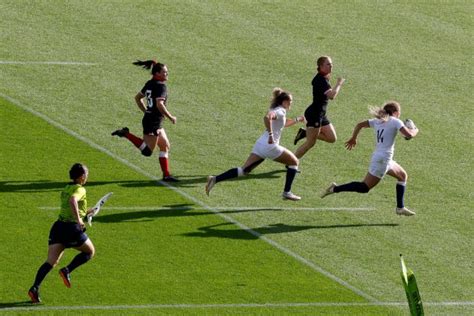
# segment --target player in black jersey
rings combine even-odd
[[[336,98],[345,79],[339,77],[334,88],[332,88],[329,82],[333,64],[330,56],[320,56],[317,61],[317,68],[318,72],[312,81],[313,98],[313,102],[306,110],[304,114],[306,121],[307,130],[300,129],[295,137],[294,144],[296,145],[299,140],[306,137],[306,141],[296,150],[295,154],[297,158],[301,158],[305,153],[315,145],[317,139],[330,143],[334,143],[337,138],[335,130],[333,126],[328,119],[326,115],[329,100]]]
[[[159,159],[160,166],[163,173],[163,181],[172,182],[179,181],[170,174],[168,158],[170,146],[170,142],[162,125],[164,118],[168,118],[175,125],[177,118],[169,112],[166,105],[167,101],[167,87],[165,83],[168,78],[168,70],[166,65],[152,60],[142,61],[138,60],[132,64],[151,70],[152,77],[135,96],[135,101],[140,110],[144,113],[142,121],[143,131],[143,139],[142,139],[131,133],[127,127],[117,130],[112,133],[113,136],[125,137],[137,147],[145,157],[151,156],[156,146],[160,148]]]

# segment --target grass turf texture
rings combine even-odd
[[[137,206],[154,204],[148,210],[111,212],[105,208],[87,231],[97,247],[98,257],[72,274],[72,290],[65,289],[55,270],[51,272],[41,289],[42,298],[50,306],[61,305],[99,305],[188,304],[232,304],[281,302],[346,301],[361,302],[365,300],[285,255],[269,245],[254,238],[248,232],[230,227],[212,212],[197,210],[183,211],[184,206],[194,206],[174,192],[132,171],[127,167],[34,117],[7,103],[2,101],[2,125],[14,135],[3,139],[1,147],[7,149],[2,164],[15,161],[15,168],[6,169],[2,181],[2,206],[4,232],[3,251],[10,255],[2,257],[2,279],[6,281],[0,295],[3,307],[22,305],[26,290],[39,266],[45,258],[47,235],[51,224],[57,216],[57,211],[40,208],[46,205],[57,205],[60,191],[65,184],[65,175],[70,165],[80,156],[90,166],[90,178],[87,186],[89,200],[97,199],[104,193],[110,191],[116,193],[107,205]],[[218,229],[208,237],[198,232],[208,225],[228,228]],[[67,264],[76,252],[72,250],[66,252],[60,266]],[[36,137],[37,141],[22,137],[22,132]],[[21,148],[27,148],[31,154],[27,156]]]
[[[424,302],[474,301],[471,246],[472,194],[469,189],[472,172],[472,124],[470,118],[472,7],[471,2],[408,4],[376,2],[367,3],[255,2],[106,2],[2,1],[0,14],[3,33],[0,60],[27,61],[80,61],[97,63],[93,66],[25,65],[1,65],[2,94],[46,115],[150,174],[160,177],[157,159],[144,159],[127,141],[110,138],[110,131],[126,125],[139,134],[141,116],[131,100],[149,75],[129,64],[136,58],[156,57],[170,66],[170,111],[178,117],[177,126],[165,125],[172,142],[171,168],[183,181],[175,186],[210,207],[230,206],[238,209],[226,214],[334,274],[382,302],[405,301],[399,277],[398,254],[403,252],[409,266],[415,271]],[[339,301],[330,291],[325,300],[312,280],[316,273],[254,238],[250,234],[203,210],[169,211],[163,205],[187,206],[192,203],[85,145],[74,152],[70,137],[61,142],[68,150],[55,149],[62,134],[9,107],[2,119],[2,130],[14,130],[6,125],[25,121],[30,133],[19,130],[13,140],[2,137],[2,165],[14,165],[4,173],[10,183],[2,193],[2,213],[13,214],[7,217],[12,234],[3,234],[3,254],[15,250],[16,259],[4,255],[0,278],[8,282],[0,297],[0,302],[21,302],[26,288],[45,255],[47,231],[57,212],[38,211],[30,205],[54,205],[70,164],[78,159],[91,165],[90,199],[114,190],[113,204],[123,206],[155,206],[148,210],[103,212],[90,232],[100,254],[94,261],[77,271],[78,301],[95,303],[94,296],[116,290],[136,304],[159,303],[259,302],[252,292],[266,289],[259,301]],[[299,115],[310,101],[310,86],[316,55],[330,54],[335,64],[334,75],[348,78],[339,98],[331,103],[329,113],[341,139],[334,145],[320,144],[301,161],[302,174],[295,181],[294,192],[303,196],[301,203],[291,204],[279,200],[284,174],[276,163],[265,162],[251,179],[218,184],[209,199],[203,195],[204,178],[242,163],[262,129],[262,120],[273,86],[281,86],[294,93],[295,101],[291,115]],[[398,139],[396,158],[410,174],[406,204],[417,212],[416,218],[398,218],[393,214],[395,182],[388,178],[368,195],[344,194],[320,200],[317,195],[330,181],[344,182],[364,176],[373,144],[371,132],[363,131],[358,149],[348,154],[342,146],[356,121],[367,118],[367,105],[375,105],[392,98],[402,102],[403,116],[412,118],[422,131],[417,139],[408,142]],[[47,305],[65,305],[69,297],[52,272],[42,289]],[[310,280],[299,289],[268,282],[288,273],[281,265],[309,274]],[[352,212],[284,211],[295,205],[303,207],[374,207],[376,211]],[[472,306],[427,306],[424,311],[434,314],[471,314]],[[348,307],[285,308],[285,312],[345,313]],[[122,248],[139,251],[131,264],[112,265],[114,258],[124,259]],[[209,279],[198,278],[209,265],[202,258],[215,257],[213,283],[208,287]],[[252,290],[232,292],[228,285],[247,277]],[[290,148],[296,128],[286,130],[282,143]],[[159,300],[146,285],[148,281],[161,288]],[[150,268],[157,270],[160,280],[146,281]],[[111,295],[99,304],[124,304]],[[382,312],[405,313],[407,308],[382,308]],[[238,207],[262,207],[259,211],[239,211]],[[368,314],[374,307],[349,307]],[[201,258],[200,249],[219,252]],[[18,244],[18,236],[25,236],[23,251]],[[341,301],[359,301],[351,293]],[[165,280],[176,277],[185,284]],[[215,241],[226,246],[208,246]],[[163,265],[173,268],[164,274]],[[257,257],[245,260],[246,253]],[[278,212],[267,207],[282,207]],[[243,311],[230,308],[225,312]]]

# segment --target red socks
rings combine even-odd
[[[166,177],[170,176],[169,168],[168,155],[168,154],[169,153],[160,151],[159,156],[159,161],[162,172],[163,172],[163,176]]]
[[[136,147],[140,149],[140,148],[143,143],[143,139],[140,138],[129,132],[125,136],[129,141],[133,143]]]

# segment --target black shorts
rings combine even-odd
[[[304,115],[307,122],[306,126],[309,127],[319,128],[323,126],[325,126],[331,124],[329,120],[326,115],[326,112],[321,110],[315,109],[311,107],[308,107],[305,112]]]
[[[48,244],[50,245],[59,243],[64,245],[66,248],[77,247],[82,246],[88,238],[87,234],[81,229],[80,225],[75,222],[66,222],[58,220],[52,225],[49,235],[49,239]]]
[[[143,118],[142,120],[143,134],[146,135],[153,135],[158,136],[159,134],[158,130],[163,128],[162,127],[163,118],[162,116],[158,116],[151,114],[146,113]]]

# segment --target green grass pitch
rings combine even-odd
[[[65,315],[89,314],[264,315],[408,315],[408,307],[400,279],[399,254],[403,254],[408,266],[415,272],[426,315],[473,315],[474,309],[472,230],[473,125],[471,120],[473,1],[396,2],[392,1],[119,1],[4,1],[0,1],[0,128],[0,219],[0,314]],[[205,177],[242,164],[263,129],[262,121],[273,87],[279,86],[293,93],[295,102],[289,117],[301,114],[311,100],[311,82],[317,56],[330,54],[335,65],[333,75],[347,78],[338,98],[330,103],[329,115],[339,135],[336,144],[319,143],[303,158],[293,191],[304,198],[298,204],[280,200],[285,170],[275,162],[265,162],[249,178],[217,184],[209,198],[204,194]],[[26,293],[40,264],[46,259],[48,231],[58,212],[60,190],[66,184],[68,167],[79,160],[90,167],[88,198],[91,204],[107,192],[115,193],[87,231],[97,248],[97,257],[73,273],[73,288],[65,288],[54,268],[41,287],[42,305],[31,307]],[[418,213],[412,219],[395,216],[395,180],[387,178],[367,195],[345,193],[321,200],[318,195],[332,180],[341,183],[364,177],[373,146],[372,131],[362,131],[357,149],[348,153],[343,146],[356,122],[368,118],[367,107],[392,99],[401,102],[403,118],[412,118],[420,129],[420,135],[412,141],[397,140],[395,158],[409,173],[406,205]],[[170,159],[172,172],[182,180],[171,187],[158,183],[161,176],[157,157],[144,158],[128,141],[109,136],[112,130],[126,126],[139,135],[141,116],[132,99],[150,75],[130,62],[153,57],[169,65],[169,110],[179,118],[176,125],[164,123],[172,144]],[[296,127],[285,130],[281,144],[291,149]],[[76,252],[68,250],[59,265],[66,265]]]

